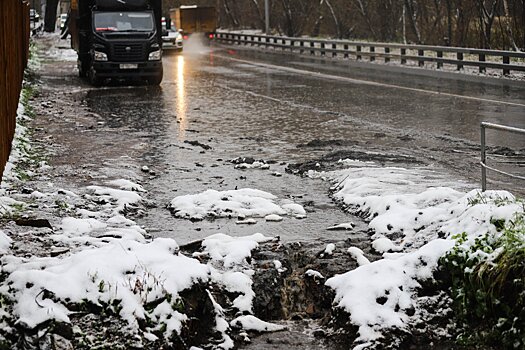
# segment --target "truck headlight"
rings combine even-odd
[[[102,52],[96,51],[94,51],[94,60],[97,61],[107,61],[108,59],[107,54]]]
[[[160,60],[162,55],[161,52],[161,50],[158,50],[151,52],[148,59],[151,60]]]

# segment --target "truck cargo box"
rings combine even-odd
[[[217,23],[217,15],[215,7],[182,6],[178,8],[170,10],[170,16],[177,28],[182,30],[185,35],[199,32],[200,33],[213,33],[216,31]]]

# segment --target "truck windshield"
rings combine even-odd
[[[94,14],[94,24],[96,31],[154,31],[154,23],[152,14],[147,12],[98,12]]]

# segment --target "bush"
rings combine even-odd
[[[457,243],[451,251],[441,259],[440,264],[451,277],[451,291],[454,302],[455,311],[462,330],[458,342],[466,345],[483,344],[508,349],[525,349],[525,221],[523,212],[515,214],[514,219],[507,222],[497,220],[492,222],[497,230],[497,234],[487,234],[474,240],[473,244],[467,244],[468,238],[466,233],[456,236]]]

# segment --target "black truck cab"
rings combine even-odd
[[[93,85],[99,85],[109,79],[116,80],[140,80],[157,85],[161,82],[163,73],[162,66],[162,48],[160,18],[160,0],[73,0],[71,6],[70,31],[72,39],[72,47],[78,52],[78,63],[79,75],[88,78]]]

